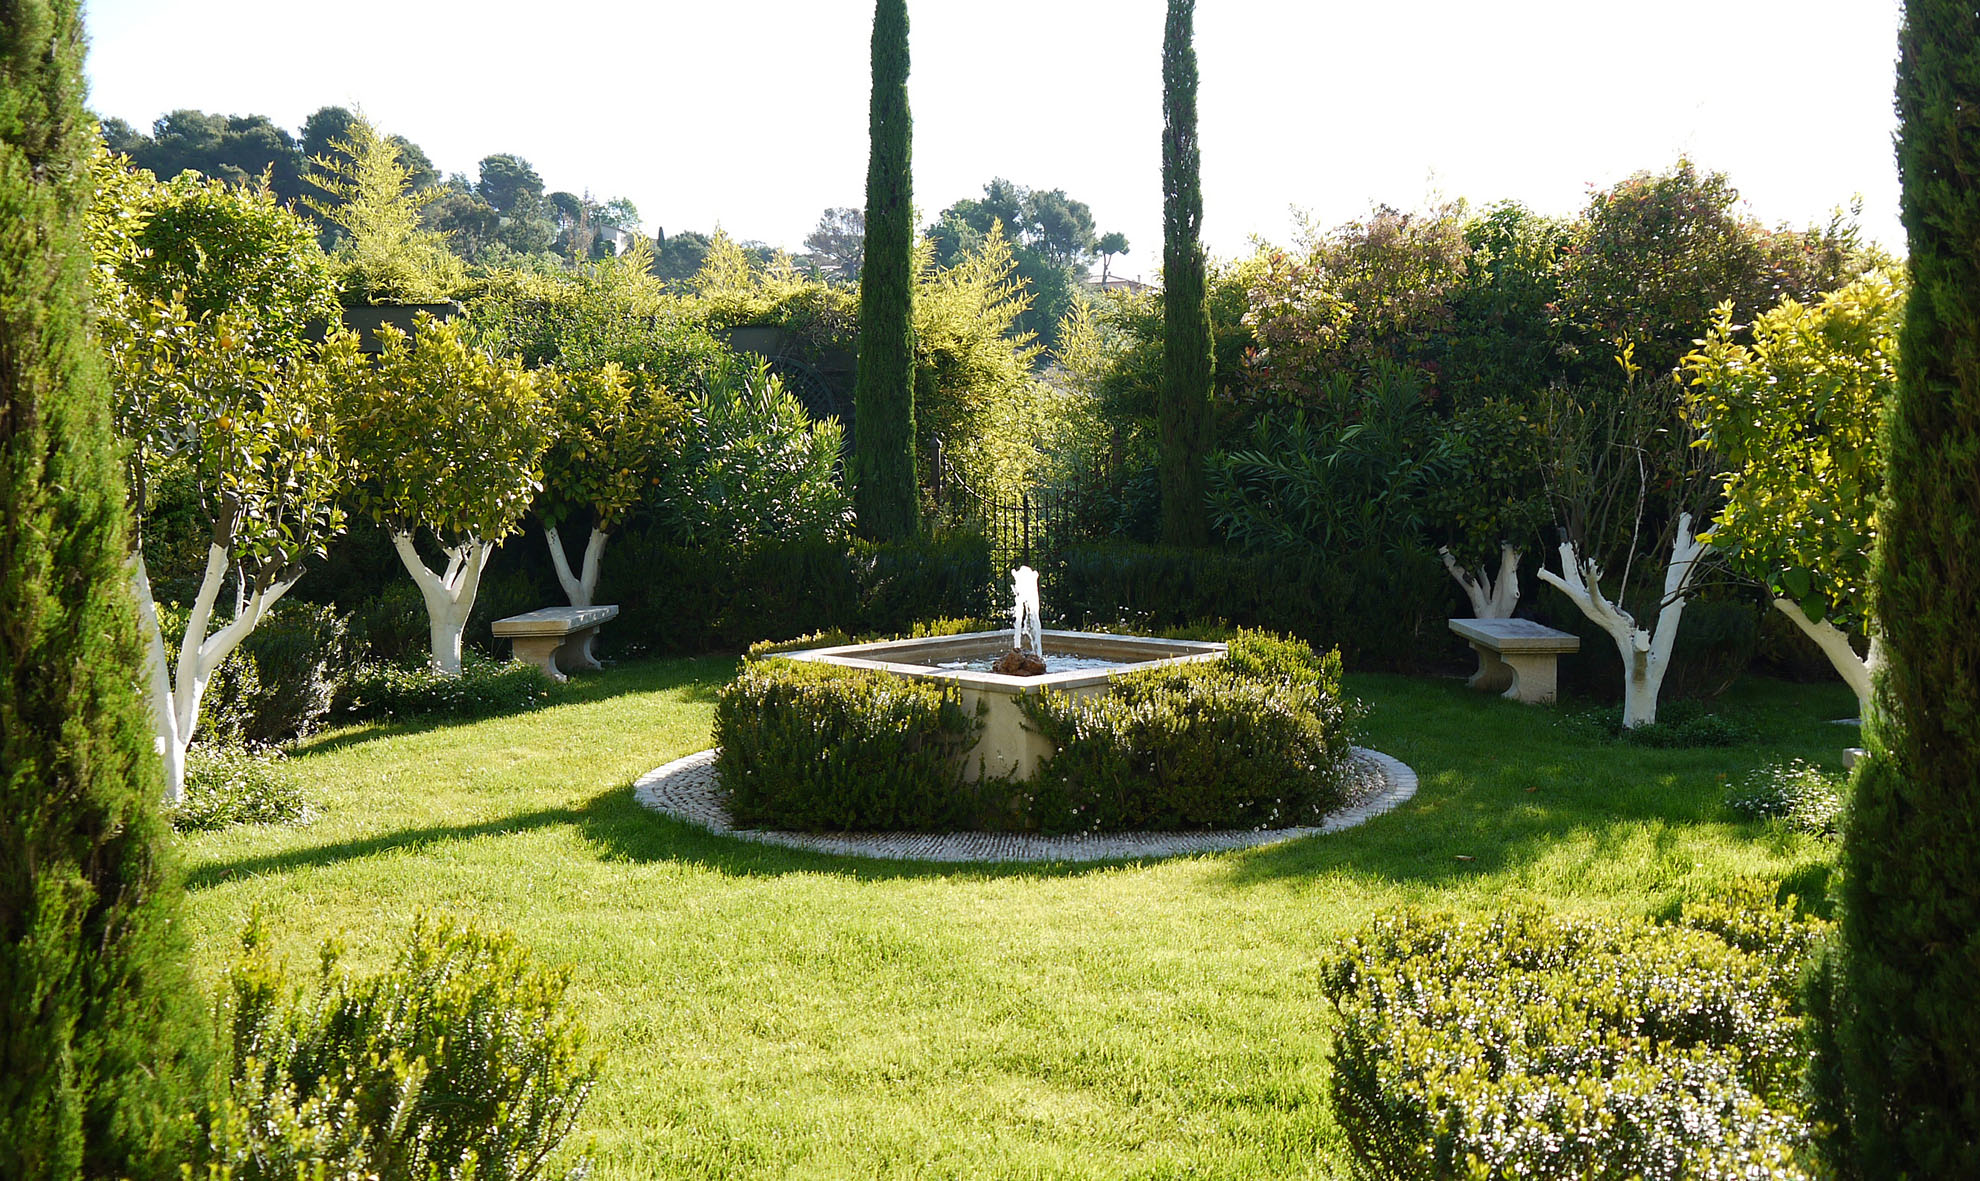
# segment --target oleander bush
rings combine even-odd
[[[188,753],[182,801],[167,808],[167,815],[173,827],[181,831],[217,829],[242,824],[304,824],[314,816],[306,797],[286,774],[280,751],[225,745],[206,745],[192,748]]]
[[[719,696],[716,715],[717,764],[732,816],[738,823],[808,831],[891,830],[922,831],[964,828],[979,821],[978,788],[964,783],[962,756],[979,735],[981,722],[963,707],[960,691],[953,686],[872,671],[786,660],[751,660]]]
[[[365,664],[352,675],[348,715],[352,720],[416,718],[466,720],[512,713],[535,708],[547,701],[553,682],[534,664],[485,658],[471,651],[465,654],[461,673],[457,677],[441,673],[425,665]]]
[[[540,969],[512,936],[425,915],[417,916],[388,969],[363,977],[340,968],[341,946],[326,941],[313,982],[296,982],[270,952],[265,922],[258,913],[247,928],[215,1009],[221,1041],[232,1053],[227,1090],[209,1121],[200,1160],[208,1176],[243,1181],[422,1179],[426,1181],[577,1181],[589,1168],[582,1158],[553,1167],[556,1151],[574,1128],[601,1065],[584,1047],[585,1032],[565,1003],[569,971]]]
[[[1408,910],[1378,919],[1324,965],[1323,986],[1339,1013],[1333,1061],[1332,1101],[1363,1176],[1383,1179],[1502,1178],[1669,1179],[1806,1177],[1810,1130],[1801,1091],[1802,1037],[1796,985],[1825,924],[1795,915],[1766,885],[1743,883],[1685,909],[1671,922],[1556,916],[1528,909],[1469,919]]]
[[[1242,630],[1231,638],[1225,660],[1124,673],[1113,680],[1109,693],[1080,697],[1049,690],[1019,699],[1028,720],[1059,747],[1024,790],[1023,808],[1031,826],[1048,832],[1289,827],[1318,821],[1344,801],[1353,710],[1340,693],[1340,654],[1318,655],[1304,642]]]
[[[1798,758],[1785,763],[1770,764],[1751,771],[1727,796],[1727,806],[1734,813],[1751,818],[1777,819],[1796,830],[1820,836],[1834,836],[1840,832],[1847,799],[1847,774],[1828,771]]]

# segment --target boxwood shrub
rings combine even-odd
[[[717,767],[736,823],[809,831],[897,830],[930,831],[968,827],[978,819],[977,789],[963,784],[961,756],[980,734],[981,722],[964,708],[957,688],[879,672],[788,660],[750,660],[719,696],[716,714]]]
[[[961,756],[980,737],[981,721],[964,709],[957,687],[867,670],[763,658],[786,645],[761,645],[720,697],[716,717],[717,767],[737,823],[808,831],[989,829],[1050,832],[1288,826],[1317,819],[1340,802],[1348,751],[1350,710],[1340,695],[1338,654],[1316,655],[1307,645],[1257,633],[1239,633],[1226,661],[1123,674],[1105,694],[1079,698],[1043,690],[1019,699],[1032,725],[1059,744],[1060,752],[1028,783],[997,779],[966,783]],[[797,643],[803,648],[845,641],[845,637],[818,635]],[[969,625],[945,620],[924,630],[943,635]]]
[[[1049,690],[1020,699],[1029,721],[1059,748],[1027,787],[1026,812],[1034,826],[1048,832],[1288,827],[1317,821],[1342,801],[1349,753],[1350,709],[1341,695],[1339,652],[1317,655],[1305,642],[1242,630],[1232,637],[1225,660],[1125,673],[1115,678],[1108,693],[1079,697]]]
[[[1339,1011],[1331,1083],[1334,1105],[1363,1175],[1387,1179],[1552,1177],[1642,1179],[1803,1177],[1810,1129],[1800,1094],[1800,1025],[1795,986],[1820,927],[1776,903],[1772,888],[1748,883],[1685,910],[1674,922],[1598,920],[1519,911],[1479,919],[1407,911],[1377,920],[1323,967],[1323,987]]]

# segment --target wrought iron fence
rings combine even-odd
[[[936,441],[928,468],[933,517],[943,525],[977,528],[991,541],[993,562],[1002,570],[1025,564],[1039,569],[1050,580],[1062,552],[1068,545],[1109,535],[1113,529],[1108,515],[1118,502],[1119,488],[1114,468],[1102,468],[1064,487],[1030,490],[1011,498],[973,488],[949,460],[942,442]]]

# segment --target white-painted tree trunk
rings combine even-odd
[[[545,525],[545,534],[559,582],[572,607],[590,607],[594,602],[600,563],[609,535],[595,527],[590,531],[578,575],[573,575],[558,529],[553,525]],[[601,667],[593,650],[597,637],[597,629],[592,629],[584,638],[583,662],[592,668]]]
[[[230,655],[295,583],[294,577],[237,599],[234,619],[208,636],[214,606],[232,563],[225,547],[211,544],[203,578],[180,641],[176,670],[168,660],[165,640],[141,552],[131,558],[132,589],[138,605],[141,634],[147,649],[147,683],[154,723],[154,746],[163,763],[168,803],[177,804],[183,800],[186,753],[197,725],[200,702],[214,670]]]
[[[1447,547],[1440,547],[1439,554],[1446,569],[1465,592],[1472,606],[1473,618],[1488,619],[1510,619],[1519,599],[1518,573],[1519,551],[1509,544],[1502,543],[1499,572],[1496,580],[1482,568],[1475,574],[1458,563]]]
[[[491,544],[472,537],[457,546],[444,548],[449,561],[444,571],[437,574],[427,567],[416,551],[410,532],[394,532],[392,541],[403,563],[422,593],[429,618],[432,669],[450,675],[460,674],[464,634]]]
[[[1860,718],[1867,718],[1871,707],[1874,675],[1882,661],[1878,637],[1873,633],[1869,640],[1866,655],[1859,655],[1853,648],[1848,635],[1827,619],[1817,623],[1810,620],[1798,603],[1784,597],[1777,597],[1773,604],[1816,643],[1858,698]]]
[[[1657,701],[1690,586],[1700,560],[1711,550],[1708,544],[1700,543],[1692,533],[1692,515],[1686,512],[1680,516],[1654,630],[1641,627],[1630,613],[1604,596],[1599,583],[1603,572],[1595,562],[1582,558],[1573,542],[1564,541],[1559,548],[1564,572],[1559,576],[1541,566],[1539,578],[1566,593],[1582,612],[1612,637],[1622,658],[1626,676],[1623,725],[1629,729],[1655,722]]]

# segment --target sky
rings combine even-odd
[[[1300,212],[1323,228],[1356,218],[1377,201],[1408,210],[1446,199],[1515,200],[1554,215],[1583,209],[1591,191],[1684,157],[1727,175],[1762,222],[1805,226],[1860,197],[1865,236],[1901,251],[1891,101],[1899,0],[1201,0],[1196,13],[1205,244],[1220,258],[1248,253],[1252,239],[1292,242]],[[86,0],[92,108],[143,129],[170,109],[265,115],[294,131],[322,105],[359,106],[379,128],[419,143],[442,171],[474,174],[481,157],[504,151],[529,159],[550,188],[634,201],[650,231],[713,230],[797,249],[826,207],[863,204],[871,0],[594,0],[568,11],[539,1],[342,0],[331,6],[277,0]],[[915,200],[923,221],[998,176],[1088,202],[1100,232],[1123,231],[1131,244],[1114,273],[1153,278],[1161,260],[1160,55],[1164,0],[909,0]]]

